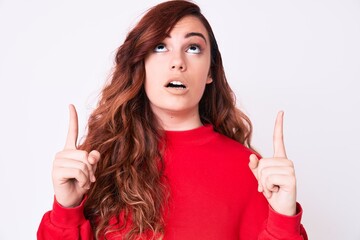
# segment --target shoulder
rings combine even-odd
[[[231,138],[220,133],[214,131],[214,135],[215,135],[213,143],[220,147],[224,150],[234,153],[238,153],[244,155],[250,156],[250,155],[255,152],[245,146],[241,143]]]
[[[216,161],[221,164],[217,164],[218,169],[224,170],[223,173],[227,173],[225,174],[232,179],[230,180],[237,183],[243,183],[237,185],[237,189],[250,194],[254,188],[256,191],[257,182],[251,171],[248,166],[249,162],[249,158],[251,154],[256,154],[254,151],[245,146],[241,143],[231,138],[220,133],[214,131],[214,136],[215,136],[209,146],[209,152],[212,156],[212,158],[216,158]]]

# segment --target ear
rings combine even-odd
[[[208,78],[207,76],[206,84],[209,84],[213,82],[213,79],[212,79],[210,71],[209,70]]]

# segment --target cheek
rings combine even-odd
[[[161,81],[161,74],[162,76],[161,70],[158,65],[154,59],[147,59],[145,62],[145,78],[144,87],[146,95],[151,99],[158,94],[155,93],[158,91],[157,87],[158,87]]]
[[[201,58],[196,59],[189,59],[188,62],[188,66],[190,66],[198,78],[205,79],[209,76],[210,66],[210,57],[208,54],[204,54],[207,56],[201,56]]]
[[[145,78],[144,87],[146,95],[149,95],[151,84],[149,83],[153,80],[150,80],[153,78],[152,73],[153,75],[152,70],[151,61],[147,60],[145,62]]]
[[[198,80],[199,78],[199,82],[200,82],[205,85],[206,84],[210,82],[212,80],[209,77],[210,72],[209,68],[205,67],[208,65],[200,65],[196,70],[196,75]]]
[[[159,76],[163,75],[163,69],[162,69],[164,65],[163,63],[160,63],[159,59],[150,58],[145,61],[145,77],[146,81],[154,81],[159,80]]]
[[[153,83],[148,81],[145,81],[144,87],[145,93],[150,102],[150,103],[154,102],[154,101],[159,94],[159,90],[155,88]]]

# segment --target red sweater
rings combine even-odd
[[[214,132],[212,126],[209,125],[192,130],[186,131],[167,131],[168,147],[164,157],[166,164],[165,174],[168,178],[171,195],[169,210],[167,215],[164,240],[176,239],[197,240],[201,239],[212,240],[226,239],[231,240],[274,239],[295,240],[308,239],[305,231],[300,223],[302,210],[298,203],[297,216],[290,217],[279,214],[272,210],[262,193],[257,192],[257,182],[248,166],[249,158],[251,151],[239,143],[218,133]],[[93,234],[89,222],[83,215],[84,201],[80,206],[70,209],[63,208],[54,200],[53,210],[46,213],[41,221],[37,235],[39,240],[66,239],[93,239]],[[122,239],[114,235],[106,236],[110,239]]]

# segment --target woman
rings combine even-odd
[[[274,134],[274,157],[258,161],[259,157],[251,147],[250,142],[252,130],[250,121],[235,105],[235,97],[226,80],[216,40],[209,24],[195,4],[185,1],[171,1],[162,3],[150,9],[129,34],[116,54],[116,64],[111,81],[104,88],[97,107],[90,117],[88,124],[88,133],[83,144],[77,148],[77,115],[74,107],[70,105],[70,126],[65,148],[55,156],[53,171],[53,180],[55,195],[53,210],[44,215],[38,231],[38,239],[284,239],[308,239],[300,223],[302,211],[300,205],[296,203],[296,185],[293,165],[286,157],[282,136],[282,112],[278,114]]]

